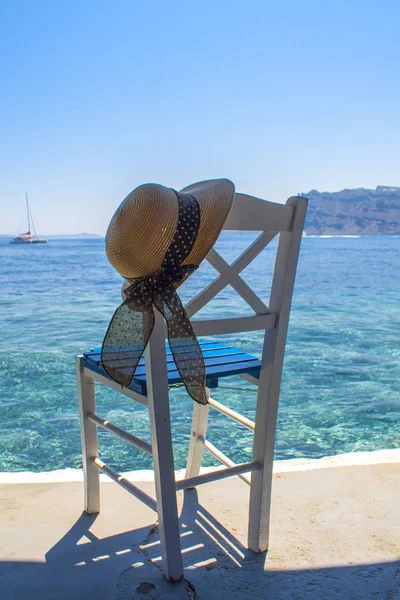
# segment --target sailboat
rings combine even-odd
[[[26,205],[28,224],[28,232],[20,234],[16,237],[15,237],[9,242],[12,244],[40,244],[47,243],[47,240],[43,239],[39,239],[36,234],[35,228],[31,211],[29,206],[28,195],[26,191]]]

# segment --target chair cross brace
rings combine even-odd
[[[271,313],[270,309],[266,306],[243,280],[239,275],[256,257],[270,242],[277,235],[278,231],[263,231],[254,241],[230,266],[213,248],[207,257],[207,261],[218,271],[220,272],[220,276],[215,279],[185,306],[187,314],[191,317],[207,304],[229,284],[238,292],[253,309],[258,314],[262,314]]]
[[[267,314],[271,312],[268,308],[248,285],[214,249],[212,249],[207,256],[207,260],[225,279],[225,285],[231,285],[237,292],[253,309],[256,314]]]

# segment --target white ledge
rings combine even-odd
[[[325,457],[318,459],[300,459],[280,460],[274,462],[274,474],[296,471],[305,471],[319,469],[358,466],[365,466],[377,464],[400,463],[400,448],[367,452],[358,452]],[[56,483],[75,482],[83,481],[83,470],[68,468],[46,472],[0,472],[0,484]],[[139,482],[144,481],[153,481],[154,477],[153,470],[139,470],[122,473],[124,477],[131,481]],[[185,473],[184,469],[176,471],[176,480],[182,479]],[[202,468],[200,473],[206,473],[217,468],[215,466]],[[100,474],[101,481],[110,482],[109,477]]]

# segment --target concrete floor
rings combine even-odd
[[[172,585],[165,581],[159,569],[159,545],[154,513],[112,482],[102,483],[102,512],[96,517],[82,513],[82,483],[0,483],[0,600],[115,600],[246,599],[254,595],[257,599],[290,600],[366,600],[370,599],[395,600],[400,598],[400,462],[388,463],[300,470],[294,469],[274,474],[270,549],[267,554],[256,555],[245,548],[246,540],[248,486],[237,478],[213,483],[180,494],[182,544],[185,568],[185,581]],[[140,487],[152,493],[152,482],[141,482]]]

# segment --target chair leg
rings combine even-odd
[[[199,475],[204,449],[204,445],[203,441],[206,437],[208,421],[209,405],[204,405],[194,402],[193,410],[191,434],[186,470],[185,479]],[[207,387],[207,398],[210,394],[210,390]]]
[[[148,402],[152,439],[155,484],[163,570],[165,577],[170,581],[180,580],[183,576],[183,566],[182,562],[177,504],[169,404],[168,383],[164,329],[164,323],[160,314],[155,310],[155,325],[148,345],[146,349],[146,364],[148,395]]]
[[[251,479],[249,511],[248,542],[248,547],[255,552],[262,552],[268,549],[269,538],[272,478],[275,433],[277,410],[278,392],[274,392],[272,384],[274,371],[274,366],[270,358],[275,348],[275,334],[266,332],[264,344],[266,351],[262,354],[266,364],[261,370],[258,389],[253,452],[253,461],[259,462],[262,466],[261,470],[252,472]]]
[[[267,551],[269,544],[270,512],[271,500],[272,465],[267,464],[261,471],[254,471],[251,476],[251,483],[249,517],[248,548],[257,553]]]
[[[78,356],[76,360],[76,371],[78,390],[78,398],[80,418],[82,451],[84,478],[84,510],[89,514],[99,513],[100,509],[100,484],[99,471],[93,463],[92,459],[98,456],[98,444],[97,425],[88,420],[87,414],[91,412],[95,413],[96,407],[94,384],[93,379],[84,376],[83,371],[83,356]]]

